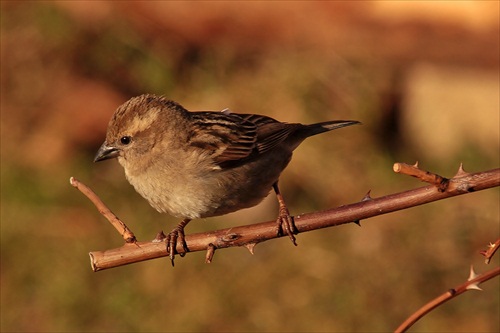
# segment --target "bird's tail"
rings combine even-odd
[[[306,125],[304,129],[305,131],[306,136],[311,136],[325,132],[357,124],[362,124],[358,121],[348,120],[333,120],[335,121],[330,121],[312,124],[310,125]]]

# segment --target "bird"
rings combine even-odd
[[[306,138],[321,133],[361,123],[353,120],[334,120],[307,125],[281,122],[265,115],[232,113],[228,108],[221,111],[189,111],[179,104],[163,96],[145,94],[132,98],[117,108],[109,121],[105,140],[96,153],[94,162],[116,158],[125,171],[126,179],[143,198],[155,209],[161,213],[167,213],[182,220],[166,237],[166,248],[173,266],[176,253],[182,256],[189,251],[185,239],[184,229],[191,220],[223,215],[257,205],[274,189],[279,205],[279,212],[277,220],[277,235],[282,236],[286,234],[295,246],[296,242],[294,234],[298,233],[278,186],[279,177],[290,161],[294,150]],[[178,244],[181,252],[176,251]]]

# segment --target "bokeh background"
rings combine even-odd
[[[91,332],[170,331],[281,331],[300,332],[391,331],[428,300],[465,281],[471,264],[481,273],[499,264],[499,254],[488,267],[478,252],[499,236],[499,188],[445,200],[363,221],[361,228],[353,224],[299,235],[296,249],[285,238],[258,245],[253,256],[243,247],[218,251],[211,265],[204,264],[204,253],[193,253],[177,260],[174,270],[166,258],[95,273],[91,272],[87,252],[121,246],[121,239],[85,197],[68,184],[73,175],[93,188],[117,215],[126,222],[141,240],[152,239],[159,229],[168,231],[179,221],[154,211],[128,184],[117,161],[92,164],[93,156],[104,138],[108,120],[117,107],[131,97],[144,93],[164,94],[192,110],[220,110],[229,107],[233,112],[265,114],[284,121],[305,123],[335,119],[357,119],[364,124],[308,139],[296,152],[281,180],[282,190],[293,215],[359,201],[370,188],[376,197],[425,185],[414,179],[391,172],[393,162],[420,162],[421,167],[450,178],[461,163],[471,173],[499,167],[499,1],[272,2],[159,2],[71,1],[51,2],[1,1],[1,331]],[[414,326],[414,331],[499,332],[500,283],[498,277],[483,285],[484,292],[469,292],[435,310]],[[230,215],[193,222],[187,229],[188,233],[272,220],[278,211],[272,195],[259,206]]]

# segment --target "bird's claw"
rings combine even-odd
[[[287,234],[294,245],[297,246],[296,239],[294,235],[298,233],[298,231],[294,223],[293,218],[290,214],[288,210],[289,209],[283,208],[279,210],[279,215],[276,222],[277,222],[277,234],[278,236],[282,236],[285,234]]]
[[[189,251],[185,239],[184,230],[178,226],[169,233],[166,238],[166,249],[169,254],[172,266],[174,265],[175,254],[179,254],[182,257],[184,257],[185,253]],[[183,252],[177,252],[177,243],[179,242],[183,248]]]

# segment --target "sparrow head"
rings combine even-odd
[[[131,99],[119,107],[114,114],[109,122],[105,141],[99,149],[94,159],[94,162],[102,161],[113,158],[117,158],[120,160],[143,156],[150,151],[158,142],[164,141],[166,135],[169,143],[168,136],[173,136],[178,133],[177,128],[182,121],[177,120],[187,117],[187,111],[180,105],[172,101],[165,98],[152,95],[142,95]]]

